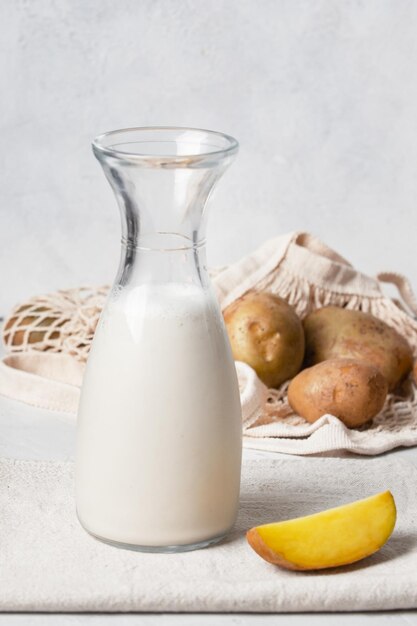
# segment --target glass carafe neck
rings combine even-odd
[[[232,160],[238,148],[237,142],[231,137],[210,131],[178,128],[138,128],[111,132],[97,138],[93,144],[94,152],[100,162],[117,198],[122,220],[122,255],[118,278],[119,283],[175,281],[187,282],[204,281],[205,267],[205,254],[206,204],[214,186]]]

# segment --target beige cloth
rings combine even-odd
[[[408,339],[417,357],[417,309],[417,303],[406,279],[396,274],[382,273],[377,280],[356,271],[343,257],[309,234],[291,233],[268,241],[252,254],[227,268],[214,273],[213,283],[223,309],[250,289],[266,290],[278,294],[293,305],[300,317],[317,308],[331,304],[370,312],[394,327]],[[3,335],[9,354],[0,365],[0,393],[42,407],[72,413],[76,412],[84,364],[106,292],[102,287],[97,290],[72,290],[34,299],[26,305],[17,308],[6,323]],[[241,394],[244,443],[249,447],[299,454],[308,454],[336,450],[349,450],[357,453],[372,455],[400,446],[417,445],[417,389],[411,382],[403,397],[389,396],[382,412],[368,425],[359,429],[348,429],[334,416],[325,416],[312,426],[293,413],[288,405],[285,384],[278,390],[267,390],[246,365],[237,364]],[[383,295],[382,282],[390,282],[398,287],[400,300],[395,301]],[[16,332],[20,332],[18,345],[13,343]],[[17,324],[23,324],[23,330],[17,331]],[[42,315],[40,321],[34,318],[38,314]],[[48,311],[48,301],[53,312]],[[39,328],[46,328],[41,334]]]
[[[407,463],[387,460],[295,459],[287,460],[263,458],[244,463],[240,513],[235,529],[223,543],[208,549],[176,555],[146,554],[121,550],[98,542],[81,529],[76,518],[73,496],[73,465],[68,463],[0,460],[0,610],[4,611],[195,612],[261,612],[352,611],[417,608],[417,468]],[[398,521],[393,536],[380,552],[359,563],[329,571],[310,573],[285,571],[262,560],[247,544],[243,533],[252,526],[311,513],[370,495],[388,488],[393,492],[398,508]]]
[[[12,353],[0,361],[0,394],[10,398],[19,400],[36,407],[59,412],[76,414],[79,400],[81,386],[85,365],[81,362],[68,355],[61,353],[45,353],[33,351],[33,352]]]

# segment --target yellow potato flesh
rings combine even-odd
[[[329,568],[352,563],[372,554],[384,545],[394,529],[396,518],[396,508],[392,493],[386,491],[362,500],[301,518],[259,526],[248,531],[247,538],[250,545],[265,560],[289,569],[306,570]]]

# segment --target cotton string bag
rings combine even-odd
[[[280,296],[292,305],[301,319],[317,308],[332,305],[370,313],[384,321],[406,337],[417,358],[417,301],[406,278],[398,274],[386,272],[372,278],[359,272],[339,254],[308,233],[291,233],[269,240],[254,252],[228,267],[212,271],[212,280],[222,310],[249,290],[267,291]],[[8,353],[0,364],[0,393],[36,406],[72,414],[76,413],[83,372],[95,329],[108,291],[107,287],[68,290],[34,298],[14,309],[4,324],[3,340]],[[292,411],[287,400],[287,382],[278,389],[267,389],[248,365],[236,363],[241,396],[244,445],[253,448],[297,454],[310,454],[343,450],[369,455],[374,455],[399,446],[417,445],[417,401],[416,386],[411,380],[405,385],[401,397],[390,393],[381,413],[368,424],[358,429],[349,429],[334,416],[326,415],[311,425]],[[383,294],[383,283],[391,283],[397,287],[399,295],[395,300]]]

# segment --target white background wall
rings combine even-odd
[[[407,273],[417,288],[416,240],[417,224],[417,1],[409,0],[0,0],[0,128],[0,313],[5,313],[12,304],[33,294],[70,286],[111,282],[119,256],[119,223],[115,200],[90,150],[90,140],[99,132],[130,125],[188,125],[223,130],[239,138],[242,151],[214,194],[209,236],[209,260],[216,265],[238,258],[272,235],[291,230],[311,230],[368,273],[388,268]]]

